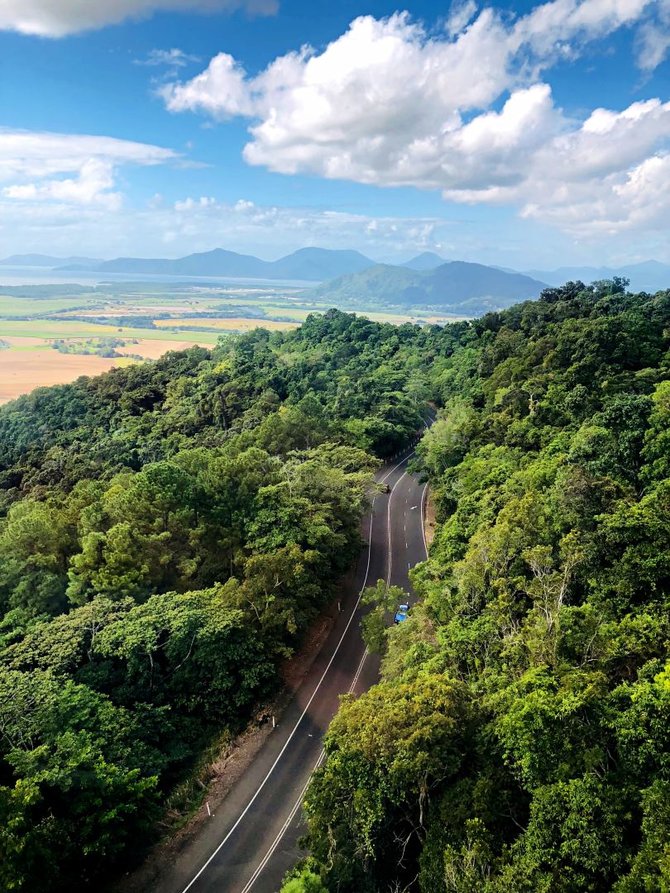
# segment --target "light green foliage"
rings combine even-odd
[[[378,879],[392,879],[402,862],[406,846],[412,851],[422,838],[434,790],[447,778],[456,778],[466,760],[472,719],[469,698],[464,686],[437,676],[426,676],[411,683],[379,685],[357,700],[347,697],[330,727],[326,741],[327,763],[315,776],[305,803],[316,857],[331,866],[330,875],[344,880],[351,889],[367,889],[366,875],[372,870]]]
[[[443,409],[441,416],[423,437],[419,450],[424,466],[431,476],[438,477],[448,468],[459,464],[464,457],[469,443],[477,431],[478,418],[476,413],[465,399],[453,397]]]
[[[304,869],[286,881],[281,888],[281,893],[328,893],[327,889],[323,884],[318,874],[316,874],[308,869]]]

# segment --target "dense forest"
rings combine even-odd
[[[311,318],[297,333],[272,335],[262,330],[224,342],[212,352],[195,349],[64,386],[37,391],[0,409],[0,889],[54,891],[94,888],[137,856],[159,833],[167,809],[180,815],[189,808],[189,779],[208,749],[233,737],[277,689],[279,664],[290,655],[361,547],[360,522],[379,460],[415,437],[429,392],[426,362],[445,362],[460,333],[378,324],[335,312]]]
[[[435,363],[430,379],[442,412],[420,447],[420,466],[430,483],[439,521],[430,556],[412,575],[419,598],[408,620],[382,637],[382,682],[360,698],[346,697],[326,739],[327,761],[314,778],[306,798],[311,858],[284,888],[289,893],[419,891],[423,893],[666,893],[670,888],[670,336],[670,293],[629,295],[617,280],[586,287],[580,282],[545,291],[540,299],[474,321],[446,362]]]
[[[50,892],[95,888],[154,840],[165,812],[211,745],[237,733],[278,686],[278,670],[361,547],[360,523],[378,463],[414,438],[427,403],[439,407],[438,420],[420,444],[417,468],[429,481],[439,523],[429,559],[413,573],[418,600],[403,624],[374,637],[383,654],[381,683],[357,699],[346,698],[327,735],[327,758],[306,796],[310,858],[285,887],[293,893],[379,893],[414,889],[428,893],[570,893],[670,891],[670,292],[632,295],[617,281],[544,290],[540,300],[443,328],[381,325],[335,311],[312,317],[294,333],[255,332],[223,341],[211,352],[198,348],[30,395],[0,409],[0,889]]]

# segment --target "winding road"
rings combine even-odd
[[[344,600],[338,620],[277,726],[249,768],[196,838],[182,851],[167,880],[160,883],[161,893],[278,893],[284,874],[301,856],[297,843],[304,831],[301,804],[311,774],[323,759],[322,738],[338,707],[340,693],[363,692],[378,680],[379,660],[367,654],[359,630],[361,615],[360,596],[363,589],[381,579],[410,591],[409,570],[427,556],[423,519],[426,487],[406,471],[410,453],[391,467],[387,466],[376,473],[377,482],[389,484],[390,493],[376,495],[363,525],[367,543],[361,554],[348,597]]]

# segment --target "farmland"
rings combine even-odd
[[[329,305],[303,300],[296,288],[209,286],[128,282],[85,286],[48,284],[5,287],[0,284],[0,405],[38,387],[69,382],[82,375],[95,375],[112,368],[139,361],[156,359],[171,350],[181,350],[193,345],[212,346],[223,336],[263,327],[273,332],[295,328],[312,312],[325,312]],[[426,312],[383,312],[378,309],[364,314],[377,321],[398,324],[405,322],[443,323],[449,319]]]

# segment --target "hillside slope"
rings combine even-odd
[[[371,304],[383,304],[400,307],[432,307],[473,316],[490,310],[503,308],[522,300],[538,297],[545,284],[522,274],[512,273],[488,266],[457,261],[453,261],[428,270],[412,270],[405,266],[376,265],[359,273],[349,274],[323,284],[304,293],[305,297],[339,306],[367,306]]]

